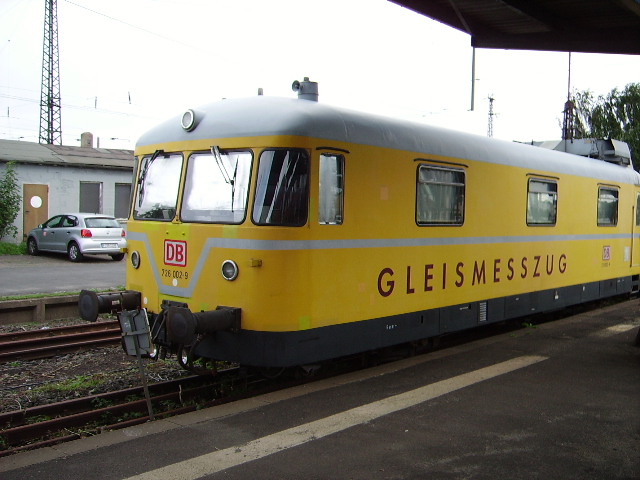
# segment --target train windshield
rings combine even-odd
[[[182,154],[165,154],[157,152],[152,156],[143,158],[141,169],[138,182],[138,187],[134,205],[134,219],[161,220],[169,221],[173,219],[175,215],[182,167]]]
[[[251,151],[234,151],[224,152],[213,146],[212,151],[205,153],[195,153],[191,155],[188,162],[184,195],[181,213],[181,220],[188,222],[219,223],[237,224],[242,222],[245,217],[251,169],[252,155]]]
[[[260,155],[252,220],[257,224],[266,225],[301,226],[307,222],[308,209],[309,155],[305,150],[286,150],[265,150]]]

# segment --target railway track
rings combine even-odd
[[[0,335],[0,364],[20,360],[31,360],[50,357],[56,355],[69,353],[96,346],[114,344],[121,340],[119,321],[105,321],[96,323],[9,333]]]
[[[96,395],[0,414],[0,458],[27,450],[32,450],[150,421],[142,386]],[[155,419],[165,418],[263,393],[278,388],[291,387],[291,381],[279,382],[256,375],[246,376],[238,367],[220,371],[216,376],[190,376],[179,379],[160,382],[149,385],[152,405]],[[298,379],[295,383],[305,381]]]

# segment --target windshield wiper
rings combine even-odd
[[[145,165],[143,170],[140,175],[138,181],[139,190],[138,195],[138,207],[141,207],[144,198],[145,184],[145,179],[148,171],[151,165],[156,159],[160,154],[164,153],[164,150],[156,150],[152,156],[148,159]]]
[[[239,162],[237,160],[233,173],[233,177],[230,176],[225,167],[222,158],[219,147],[214,145],[211,149],[212,154],[219,168],[225,183],[231,185],[231,210],[233,213],[234,209],[235,185],[237,173],[238,164]]]

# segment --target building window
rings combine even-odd
[[[80,182],[80,194],[79,211],[85,213],[102,213],[102,182]]]
[[[279,150],[265,150],[260,155],[252,217],[254,223],[264,225],[301,226],[307,222],[308,208],[309,156],[305,150]]]
[[[461,170],[425,165],[420,165],[418,171],[416,217],[417,225],[462,225],[464,220],[465,182],[465,172]]]
[[[326,224],[337,225],[342,224],[343,220],[344,184],[344,156],[327,153],[320,154],[319,171],[319,205],[318,220],[320,224]]]
[[[531,178],[528,183],[527,221],[529,226],[542,225],[551,226],[556,224],[557,216],[557,182]]]
[[[598,226],[616,226],[618,219],[618,189],[611,187],[599,187],[597,212]]]
[[[115,183],[115,190],[114,215],[117,218],[128,218],[131,199],[131,184]]]

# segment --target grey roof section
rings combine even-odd
[[[42,164],[62,166],[132,170],[134,163],[133,150],[92,148],[52,145],[10,140],[0,140],[0,161],[14,161],[25,164]]]
[[[640,184],[640,176],[633,169],[610,164],[606,162],[539,148],[534,146],[500,140],[403,120],[378,116],[335,107],[313,101],[274,97],[258,96],[241,99],[227,99],[194,109],[196,114],[197,125],[190,133],[181,127],[181,116],[174,117],[142,135],[135,148],[148,147],[147,151],[157,148],[166,148],[167,143],[194,140],[210,140],[214,146],[216,139],[286,135],[316,138],[328,142],[326,146],[332,146],[330,142],[346,142],[414,152],[417,158],[432,155],[528,168],[533,172],[555,172],[600,179],[612,182]]]
[[[395,3],[471,35],[471,45],[480,48],[489,48],[625,54],[640,54],[640,0],[454,0],[389,0]]]

